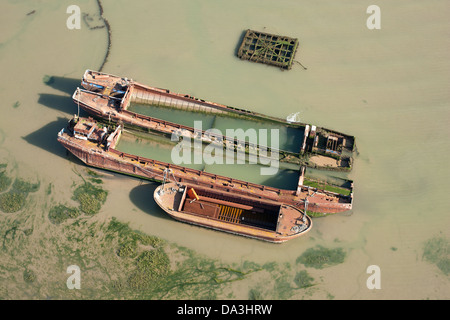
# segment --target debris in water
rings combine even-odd
[[[277,66],[283,69],[291,69],[298,46],[298,39],[289,37],[260,32],[248,29],[245,35],[238,51],[237,56],[242,59]]]
[[[301,122],[300,115],[299,117],[300,112],[295,112],[297,113],[292,113],[286,117],[286,121],[290,123],[299,122]]]

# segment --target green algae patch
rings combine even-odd
[[[138,245],[143,246],[150,246],[153,248],[157,248],[163,245],[165,241],[155,236],[145,234],[139,231],[132,230],[128,224],[119,221],[113,217],[109,224],[107,228],[108,236],[115,234],[121,238],[120,245],[121,248],[125,246],[133,248],[133,250],[137,249]],[[116,253],[120,256],[118,250]],[[124,255],[131,256],[130,254],[126,254]]]
[[[143,234],[130,228],[128,224],[122,223],[113,217],[107,228],[109,236],[115,235],[120,239],[118,244],[119,246],[116,252],[117,256],[124,259],[133,259],[135,267],[133,272],[128,276],[127,283],[128,287],[134,290],[139,290],[146,289],[156,281],[164,277],[169,273],[170,267],[170,260],[163,248],[164,241],[156,237]]]
[[[261,273],[257,277],[261,280],[254,286],[252,286],[248,292],[248,299],[253,300],[263,300],[267,299],[272,300],[303,299],[306,297],[311,297],[317,290],[310,288],[316,285],[315,280],[307,271],[289,263],[279,264],[281,263],[271,262],[262,266]]]
[[[231,284],[244,279],[251,273],[262,269],[255,264],[245,264],[241,268],[221,263],[215,260],[206,258],[189,249],[173,244],[154,236],[147,235],[131,229],[128,224],[120,222],[113,218],[106,229],[105,235],[106,239],[118,239],[115,252],[121,262],[130,266],[128,272],[120,279],[111,283],[112,288],[123,294],[128,294],[132,292],[135,297],[141,299],[213,299],[224,295],[224,291],[229,289]]]
[[[8,188],[11,184],[12,180],[6,173],[7,172],[4,171],[0,172],[0,192],[3,192],[8,189]]]
[[[260,289],[253,288],[249,290],[248,299],[251,300],[263,300],[263,295]]]
[[[344,188],[332,185],[317,181],[305,179],[303,184],[306,186],[310,186],[311,187],[320,189],[336,193],[348,196],[349,195],[351,194],[351,190],[349,189]]]
[[[128,282],[132,289],[142,289],[146,288],[153,282],[166,276],[169,272],[169,266],[170,260],[166,253],[160,248],[145,251],[137,258],[136,263],[136,271],[129,277]]]
[[[80,203],[80,210],[84,213],[89,215],[93,215],[99,212],[102,206],[105,202],[107,197],[108,192],[99,187],[96,186],[89,182],[85,182],[84,184],[79,186],[75,189],[73,199]]]
[[[85,172],[91,177],[87,178],[92,182],[97,184],[101,184],[104,182],[98,177],[101,177],[101,175],[96,172],[92,170],[89,169]]]
[[[55,224],[60,224],[64,222],[69,219],[74,219],[80,216],[81,213],[79,209],[73,207],[69,207],[61,204],[54,206],[50,209],[48,217],[51,222]]]
[[[54,205],[49,209],[48,218],[53,224],[60,224],[70,219],[75,219],[79,217],[83,214],[90,216],[92,216],[99,212],[107,197],[108,192],[97,186],[85,180],[81,175],[77,173],[85,182],[74,189],[72,199],[80,203],[78,208],[61,204]],[[52,184],[50,183],[45,194],[50,195],[52,188]]]
[[[346,255],[345,251],[341,248],[337,248],[331,249],[323,247],[319,245],[314,248],[310,248],[305,251],[302,255],[297,258],[296,262],[304,264],[307,267],[311,267],[319,269],[343,263]]]
[[[327,213],[317,212],[312,211],[308,210],[307,209],[306,213],[309,217],[314,218],[319,218],[324,217],[328,215]]]
[[[306,270],[301,270],[295,275],[294,282],[297,286],[299,288],[303,288],[301,289],[307,288],[313,286],[313,284],[314,278],[311,277]]]
[[[23,277],[24,281],[28,283],[32,283],[36,281],[36,275],[32,270],[28,269],[25,269],[23,273]]]
[[[97,184],[102,184],[103,182],[101,179],[97,178],[89,178],[90,181]]]
[[[437,237],[427,241],[424,246],[423,253],[423,259],[429,262],[433,263],[446,275],[450,275],[450,242],[446,239],[442,237]]]
[[[36,192],[40,186],[39,182],[35,184],[29,182],[19,178],[17,178],[9,191],[0,195],[0,210],[6,213],[13,213],[21,210],[25,205],[27,196],[31,192]],[[0,183],[3,187],[2,191],[6,190],[11,182],[10,178],[6,177],[3,171],[2,175],[3,177],[3,183]]]
[[[0,210],[4,212],[5,213],[12,213],[16,212],[20,210],[24,207],[26,200],[26,194],[19,192],[15,191],[11,191],[0,195]]]
[[[32,183],[19,178],[17,179],[16,179],[13,185],[13,187],[16,191],[27,194],[31,192],[35,192],[39,190],[40,186],[40,182],[34,184]]]
[[[54,78],[53,76],[45,75],[44,74],[42,81],[44,84],[49,85],[53,83],[54,82]]]

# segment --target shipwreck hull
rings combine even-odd
[[[176,220],[216,230],[275,243],[281,243],[302,236],[312,228],[312,220],[300,210],[292,206],[253,198],[240,196],[233,193],[226,193],[213,189],[206,189],[201,187],[171,182],[158,186],[154,192],[155,202],[168,214]]]
[[[164,170],[171,169],[174,177],[178,182],[207,187],[212,187],[225,192],[230,192],[256,198],[265,199],[290,205],[300,209],[305,209],[305,199],[309,199],[307,208],[308,212],[315,212],[323,214],[337,213],[347,211],[352,209],[352,198],[343,196],[336,201],[336,195],[328,192],[318,193],[314,196],[310,195],[315,190],[307,187],[302,187],[300,191],[280,189],[239,180],[214,174],[141,157],[124,153],[111,148],[107,152],[97,147],[95,144],[87,145],[64,133],[58,135],[58,141],[69,151],[87,165],[153,181],[160,182],[164,181]]]
[[[100,96],[96,93],[76,90],[73,96],[73,101],[82,109],[94,116],[106,120],[126,124],[137,129],[144,129],[143,132],[152,132],[161,133],[169,136],[175,133],[179,136],[187,136],[194,139],[199,135],[204,143],[215,143],[224,147],[222,148],[231,148],[237,151],[239,147],[246,148],[245,152],[257,155],[274,153],[279,154],[283,154],[286,156],[298,157],[298,154],[285,150],[276,149],[266,146],[262,146],[239,140],[232,137],[222,136],[218,139],[217,135],[213,137],[204,130],[198,130],[192,127],[187,126],[169,121],[159,119],[133,112],[126,109],[120,109],[113,106],[114,102],[112,103],[105,97]],[[259,151],[261,147],[265,148],[263,152]],[[136,91],[133,86],[132,92]]]
[[[207,221],[202,222],[201,220],[199,221],[169,212],[168,210],[162,209],[170,216],[177,221],[201,227],[231,234],[259,240],[261,240],[273,243],[283,243],[301,236],[310,230],[310,229],[296,236],[286,237],[275,237],[267,231],[266,233],[267,235],[260,234],[240,229],[226,228],[228,227],[217,225],[213,225]],[[309,221],[312,219],[308,217]]]
[[[113,75],[86,70],[82,80],[82,86],[86,89],[82,92],[78,89],[73,96],[73,100],[88,112],[102,118],[125,123],[133,126],[168,134],[181,129],[194,134],[193,128],[139,114],[128,110],[131,103],[145,104],[174,109],[207,113],[220,116],[233,114],[254,120],[275,122],[281,125],[293,128],[302,132],[303,136],[302,144],[298,151],[294,150],[276,150],[283,153],[282,161],[305,164],[315,168],[338,171],[350,171],[353,163],[352,153],[355,147],[355,137],[335,131],[299,122],[292,123],[284,119],[208,101],[186,94],[174,93],[169,90],[144,85],[131,79],[118,77]],[[304,153],[324,156],[336,160],[336,164],[326,165],[301,160]],[[260,147],[256,145],[249,146],[244,140],[243,144],[250,150],[255,150]],[[99,96],[92,99],[85,95]],[[228,139],[224,135],[221,140]]]

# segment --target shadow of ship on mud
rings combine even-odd
[[[42,106],[67,114],[67,118],[61,116],[61,114],[56,114],[58,119],[48,123],[41,128],[33,132],[22,138],[29,143],[45,150],[58,156],[68,159],[73,162],[81,165],[83,162],[68,152],[57,140],[57,135],[60,130],[67,127],[68,122],[73,114],[78,114],[81,116],[89,116],[86,112],[80,109],[79,112],[77,106],[73,101],[71,97],[76,88],[80,86],[81,79],[68,78],[56,76],[49,76],[46,85],[63,93],[62,95],[45,93],[40,93],[37,103]]]
[[[153,194],[155,190],[160,184],[155,182],[142,181],[144,182],[131,190],[130,195],[130,199],[135,206],[144,212],[148,214],[162,219],[174,220],[166,214],[156,203],[153,198]]]
[[[57,120],[51,122],[47,124],[43,127],[33,132],[22,138],[29,143],[45,150],[56,155],[64,158],[68,158],[67,155],[66,150],[57,140],[57,135],[59,131],[67,126],[68,119],[62,117],[58,117]]]
[[[57,140],[57,134],[62,129],[67,127],[68,122],[73,114],[78,114],[77,106],[72,101],[71,97],[58,95],[42,93],[43,94],[39,94],[38,102],[39,104],[69,115],[67,117],[57,116],[57,119],[48,123],[39,129],[22,138],[29,143],[45,150],[58,156],[71,159],[73,161],[77,159],[75,162],[80,163],[82,162],[73,156],[68,157],[66,150]],[[87,114],[82,110],[80,110],[79,116],[87,116]]]
[[[68,78],[57,76],[48,76],[49,79],[46,83],[46,85],[52,88],[60,91],[72,96],[76,89],[76,88],[81,86],[81,79],[73,78]]]

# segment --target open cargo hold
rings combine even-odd
[[[247,197],[229,192],[218,191],[214,188],[207,188],[171,182],[163,184],[154,190],[154,199],[161,208],[172,217],[177,220],[201,226],[240,235],[276,243],[284,242],[302,235],[310,230],[312,226],[312,220],[300,210],[292,206],[255,198]]]

